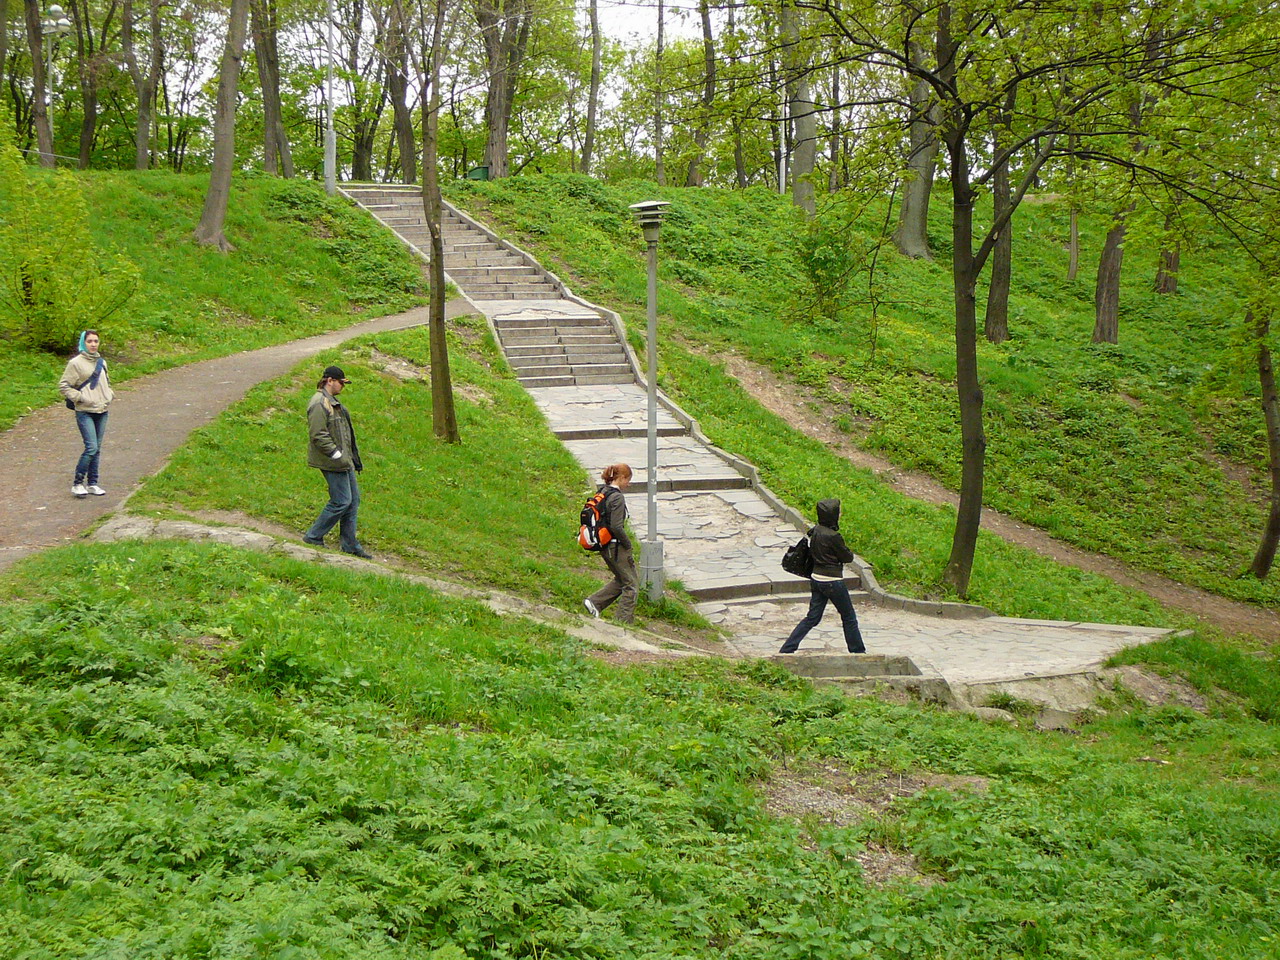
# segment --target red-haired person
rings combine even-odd
[[[633,471],[625,462],[607,466],[601,474],[602,485],[598,489],[606,494],[602,505],[601,518],[602,526],[608,529],[612,540],[599,551],[614,578],[583,601],[586,608],[597,620],[603,611],[617,600],[616,620],[632,624],[638,592],[638,576],[634,561],[632,543],[626,531],[627,508],[623,493],[629,485]]]

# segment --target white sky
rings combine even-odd
[[[619,39],[637,37],[647,42],[656,36],[657,18],[657,0],[597,0],[601,27],[606,35]],[[697,0],[664,0],[664,33],[667,38],[686,37],[702,34],[697,17]]]

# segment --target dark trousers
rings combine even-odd
[[[340,535],[340,549],[351,554],[360,549],[356,536],[358,512],[360,497],[356,471],[321,471],[327,482],[330,498],[313,525],[306,533],[307,538],[321,541],[334,525],[339,525]]]
[[[844,635],[848,653],[865,653],[865,648],[848,588],[844,581],[820,581],[811,579],[811,599],[808,613],[797,625],[784,643],[779,652],[785,654],[795,652],[803,639],[822,619],[828,602],[833,603],[841,616]]]
[[[74,483],[94,485],[98,483],[101,454],[101,446],[106,434],[108,412],[95,413],[76,411],[76,421],[83,440],[84,448],[75,469]]]
[[[593,594],[590,599],[597,609],[602,611],[617,600],[618,605],[615,618],[618,622],[630,623],[634,621],[634,611],[638,595],[638,574],[635,566],[632,548],[625,548],[617,544],[609,544],[601,550],[601,554],[614,578]]]

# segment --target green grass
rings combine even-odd
[[[392,234],[343,199],[329,199],[315,182],[243,175],[235,178],[225,230],[236,251],[228,254],[197,246],[190,237],[199,218],[208,178],[152,171],[80,173],[98,246],[120,251],[139,267],[141,287],[125,309],[99,326],[115,383],[179,364],[275,344],[345,326],[424,303],[421,268]],[[0,339],[0,364],[5,369],[6,387],[0,403],[0,430],[22,415],[56,400],[56,383],[74,344],[58,355],[28,351]]]
[[[403,382],[381,370],[377,354],[401,357],[425,373],[430,360],[426,328],[368,336],[300,365],[290,376],[261,385],[219,419],[195,432],[162,472],[149,480],[131,502],[134,508],[238,511],[300,531],[309,526],[328,496],[322,476],[306,464],[306,404],[315,391],[315,372],[328,362],[339,363],[353,382],[342,395],[352,414],[362,455],[360,539],[373,552],[398,556],[427,571],[480,585],[497,587],[576,612],[606,574],[602,562],[576,545],[577,514],[591,487],[582,469],[550,431],[532,399],[512,375],[481,318],[472,316],[455,322],[450,349],[461,444],[449,445],[433,437],[429,382]],[[652,605],[642,601],[640,613],[695,626],[701,621],[679,604]]]
[[[1055,202],[1034,202],[1017,213],[1010,343],[979,346],[988,442],[985,502],[1065,540],[1236,599],[1280,603],[1280,585],[1241,576],[1262,528],[1265,454],[1255,379],[1240,349],[1240,314],[1231,249],[1209,237],[1184,255],[1179,295],[1161,298],[1148,290],[1156,252],[1136,236],[1127,245],[1119,346],[1091,345],[1093,269],[1103,230],[1101,219],[1083,217],[1083,267],[1077,281],[1066,281],[1067,209]],[[583,295],[620,310],[635,332],[642,329],[645,288],[642,245],[626,204],[655,197],[671,200],[660,256],[661,382],[728,447],[759,462],[763,444],[779,447],[765,477],[803,504],[827,494],[840,465],[758,410],[731,417],[725,409],[745,402],[724,397],[725,378],[679,351],[682,342],[711,355],[732,349],[791,378],[803,395],[834,405],[835,416],[865,447],[958,488],[960,462],[945,190],[934,205],[930,232],[938,262],[906,261],[887,247],[877,257],[875,313],[868,304],[865,270],[836,302],[833,318],[820,316],[802,253],[826,244],[854,264],[868,248],[885,215],[876,205],[847,225],[833,208],[812,236],[785,199],[764,190],[662,189],[638,181],[610,186],[572,175],[452,185],[452,199],[489,217],[565,275]],[[862,549],[880,568],[921,590],[937,590],[950,535],[942,521],[923,543],[918,528],[891,545],[875,534],[863,538]],[[988,542],[980,548],[972,596],[1010,610],[1002,596],[1012,588],[1028,595],[1058,588],[1019,580]],[[903,506],[884,518],[884,527],[917,510]],[[903,567],[902,552],[925,555]]]
[[[0,823],[0,942],[17,958],[428,957],[450,945],[453,958],[895,958],[1273,958],[1280,926],[1274,891],[1280,883],[1280,733],[1252,718],[1248,692],[1230,690],[1210,717],[1175,708],[1114,710],[1076,738],[816,690],[766,664],[697,659],[627,670],[598,663],[568,636],[409,584],[205,543],[77,545],[29,558],[0,583]],[[983,777],[985,790],[938,785],[839,828],[812,816],[799,823],[766,812],[760,780],[835,765],[849,773]],[[868,884],[855,857],[869,846],[909,854],[935,883]],[[1250,682],[1274,687],[1275,662],[1242,663]]]

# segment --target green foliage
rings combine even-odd
[[[407,583],[208,544],[158,542],[71,546],[27,559],[0,584],[7,615],[0,623],[0,861],[0,940],[13,958],[428,957],[477,960],[553,956],[571,960],[933,957],[960,960],[1189,957],[1270,960],[1280,920],[1272,892],[1280,882],[1280,733],[1237,710],[1206,716],[1173,707],[1112,713],[1091,725],[1089,741],[983,724],[965,716],[821,691],[770,664],[679,658],[670,663],[622,670],[596,661],[569,636]],[[846,772],[824,797],[850,803],[847,825],[772,816],[763,794],[794,790],[810,769]],[[875,814],[841,791],[902,775],[918,784]],[[910,856],[930,881],[872,882],[858,857]],[[1275,665],[1254,660],[1250,675],[1274,674]]]
[[[558,266],[583,295],[618,309],[636,330],[643,320],[645,285],[638,230],[626,217],[598,223],[600,212],[643,199],[671,200],[660,253],[659,320],[663,345],[662,382],[721,444],[757,462],[768,483],[795,503],[807,503],[824,491],[842,491],[869,520],[854,545],[890,586],[916,593],[937,592],[951,534],[946,512],[920,526],[927,509],[885,496],[836,456],[765,413],[703,357],[735,352],[791,380],[862,446],[957,489],[960,476],[960,438],[954,386],[953,291],[947,263],[908,260],[881,248],[873,275],[854,265],[875,247],[887,218],[882,201],[835,200],[809,234],[797,234],[789,201],[766,190],[664,190],[638,181],[597,187],[589,211],[578,198],[576,177],[526,177],[451,188],[461,205],[481,210]],[[1033,196],[1017,213],[1009,343],[979,346],[987,432],[986,503],[1066,541],[1234,598],[1265,603],[1280,602],[1280,582],[1238,577],[1263,525],[1266,457],[1254,370],[1241,363],[1237,256],[1210,232],[1184,253],[1178,296],[1152,294],[1148,275],[1158,250],[1137,240],[1127,246],[1120,346],[1091,344],[1093,275],[1088,271],[1105,233],[1105,220],[1081,216],[1084,269],[1075,281],[1066,280],[1067,205]],[[1078,617],[1085,597],[1102,592],[1112,613],[1133,602],[1094,579],[1067,571],[1027,573],[1038,564],[1014,552],[998,557],[990,539],[979,547],[972,596],[1004,613]],[[945,204],[937,204],[929,240],[941,258],[949,251]],[[853,292],[834,284],[853,267]]]
[[[0,113],[0,335],[32,350],[66,353],[74,350],[79,330],[102,326],[130,300],[139,284],[138,270],[127,257],[102,250],[91,236],[88,208],[77,178],[63,171],[38,171],[28,166],[14,145],[8,119]]]
[[[316,182],[241,175],[233,183],[226,230],[236,249],[232,254],[216,253],[191,242],[191,232],[200,214],[207,178],[150,171],[60,174],[52,183],[82,193],[89,213],[84,221],[97,248],[111,247],[137,266],[138,287],[128,305],[100,325],[114,383],[161,369],[316,334],[424,303],[421,266],[392,234],[342,198],[329,198]],[[18,417],[57,398],[53,386],[75,341],[73,334],[54,343],[65,355],[55,357],[0,337],[0,362],[6,371],[6,389],[0,401],[0,430]],[[46,176],[35,170],[28,172],[38,191],[50,189]],[[65,278],[82,276],[82,267],[62,262]],[[82,311],[71,318],[73,331],[84,325]],[[51,236],[64,228],[54,216]],[[75,206],[60,203],[58,217]]]

